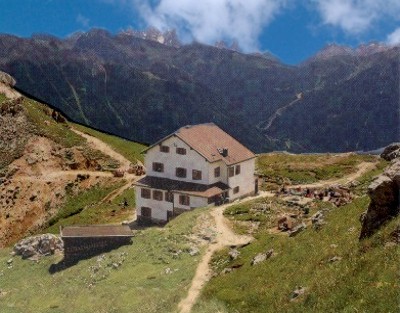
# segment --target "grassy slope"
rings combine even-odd
[[[274,182],[280,183],[287,178],[294,184],[303,183],[312,183],[321,180],[325,180],[334,178],[338,178],[356,171],[356,165],[362,162],[372,162],[377,160],[373,156],[349,154],[345,155],[331,155],[327,154],[317,155],[302,155],[280,154],[270,153],[272,154],[261,154],[257,159],[257,172]]]
[[[106,197],[109,193],[123,185],[124,181],[122,181],[117,184],[107,184],[100,186],[95,186],[76,195],[69,195],[66,201],[55,216],[49,221],[49,227],[43,231],[45,232],[58,233],[60,226],[65,226],[75,224],[83,225],[88,224],[103,224],[115,222],[120,222],[127,218],[131,213],[134,207],[134,190],[132,189],[126,191],[110,203],[100,203],[102,199]],[[124,208],[119,205],[125,196],[130,202],[130,207]]]
[[[143,162],[143,155],[140,153],[147,147],[139,143],[120,138],[116,136],[106,134],[84,126],[76,124],[73,124],[74,127],[79,130],[97,138],[108,144],[116,151],[122,155],[135,164],[137,159]]]
[[[34,126],[33,132],[39,135],[44,136],[66,147],[70,147],[85,144],[85,139],[76,134],[70,130],[68,124],[64,123],[59,123],[55,122],[53,118],[45,113],[46,110],[49,111],[51,110],[45,105],[30,99],[24,98],[23,106],[26,110],[27,115],[28,119]]]
[[[44,258],[38,263],[22,260],[18,257],[14,257],[14,264],[12,269],[7,268],[6,261],[10,258],[8,250],[0,250],[1,291],[7,293],[0,297],[0,304],[1,312],[7,313],[16,312],[58,312],[69,313],[106,312],[131,313],[138,312],[142,313],[151,312],[175,312],[178,302],[184,295],[194,274],[200,255],[192,257],[188,253],[188,242],[185,236],[190,234],[196,219],[204,210],[199,209],[180,216],[163,229],[155,228],[149,228],[136,234],[133,240],[133,244],[105,254],[105,259],[98,262],[96,257],[88,260],[81,261],[76,265],[61,272],[51,275],[47,272],[51,264],[59,261],[59,257],[52,256]],[[113,269],[111,264],[125,259],[119,269]],[[180,250],[184,251],[177,256],[172,254]],[[167,268],[172,270],[171,274],[164,273]],[[127,252],[126,256],[120,255]]]
[[[399,254],[398,245],[385,245],[389,240],[390,233],[400,221],[400,217],[390,223],[370,239],[359,243],[358,237],[360,230],[359,216],[368,205],[368,197],[364,196],[343,207],[334,209],[326,217],[327,224],[319,232],[309,228],[293,238],[278,234],[272,235],[268,234],[263,224],[267,227],[268,220],[262,221],[254,243],[239,250],[241,254],[237,260],[231,261],[227,255],[227,250],[222,251],[213,257],[213,265],[218,271],[236,264],[244,265],[230,274],[222,275],[212,279],[203,292],[201,300],[194,311],[199,313],[216,312],[280,312],[398,312],[399,276],[400,266],[398,262]],[[272,248],[277,255],[257,266],[250,266],[250,261],[258,253]],[[305,295],[294,301],[290,301],[290,295],[297,286],[307,287]],[[334,256],[342,257],[342,261],[331,263],[327,261]],[[236,208],[229,211],[241,211]],[[246,206],[252,206],[250,201]]]

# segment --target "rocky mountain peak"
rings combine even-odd
[[[181,43],[179,40],[175,29],[169,30],[163,32],[154,27],[150,27],[145,30],[141,30],[127,29],[120,33],[121,34],[130,36],[147,40],[155,41],[161,44],[174,47],[180,47]]]

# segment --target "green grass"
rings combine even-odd
[[[0,296],[0,304],[1,312],[8,313],[33,312],[41,313],[54,312],[70,313],[107,312],[129,313],[176,312],[178,302],[184,297],[193,277],[201,255],[191,256],[188,253],[189,242],[185,235],[190,234],[198,215],[205,211],[200,209],[179,216],[163,229],[155,228],[150,228],[136,233],[132,240],[134,244],[126,246],[105,254],[104,260],[97,261],[97,257],[79,262],[78,264],[52,275],[48,273],[50,265],[59,261],[59,257],[54,256],[42,258],[38,263],[14,257],[13,268],[8,270],[6,262],[10,257],[8,249],[0,250],[0,260],[1,290],[5,295]],[[122,265],[117,269],[113,269],[111,263],[123,261]],[[173,271],[169,274],[164,273],[167,268]]]
[[[73,124],[74,128],[97,138],[101,140],[109,145],[116,151],[122,155],[134,164],[139,160],[143,162],[143,155],[140,153],[147,147],[143,145],[135,142],[120,138],[116,136],[105,134],[90,128],[82,126],[83,125]]]
[[[26,111],[28,121],[32,123],[33,127],[32,131],[38,135],[46,137],[66,147],[71,147],[84,144],[85,140],[80,136],[71,131],[67,123],[57,123],[51,116],[51,110],[45,105],[30,99],[24,98],[23,105]]]
[[[59,227],[76,224],[80,225],[91,224],[103,224],[118,221],[118,222],[123,221],[112,217],[118,216],[122,218],[130,215],[129,209],[134,209],[130,206],[129,208],[122,208],[118,205],[121,201],[119,196],[111,203],[100,203],[109,193],[123,185],[124,181],[114,185],[110,184],[101,186],[97,185],[76,195],[74,194],[69,194],[64,204],[55,216],[48,221],[48,227],[43,232],[59,233]],[[131,190],[124,195],[121,196],[131,197]]]
[[[248,246],[240,249],[241,254],[237,260],[231,261],[227,255],[227,248],[213,256],[212,264],[217,271],[236,264],[244,265],[232,273],[217,276],[205,287],[201,299],[194,312],[199,313],[215,312],[214,308],[218,307],[221,312],[371,312],[399,312],[399,274],[400,266],[398,262],[399,251],[397,246],[384,246],[389,240],[389,234],[399,222],[399,218],[390,223],[369,240],[359,242],[358,237],[360,230],[359,216],[366,208],[369,201],[368,197],[364,196],[345,206],[330,211],[326,218],[327,224],[318,231],[309,228],[292,238],[280,234],[270,235],[261,227],[255,236],[256,240]],[[276,255],[264,262],[255,266],[250,266],[250,261],[258,253],[273,248]],[[290,295],[297,286],[307,287],[305,295],[294,301],[290,301]],[[342,257],[342,261],[331,263],[327,261],[334,256]]]
[[[257,172],[271,182],[280,184],[287,182],[292,184],[309,183],[335,178],[339,178],[356,171],[356,165],[362,162],[373,162],[378,159],[372,156],[351,154],[341,155],[322,154],[314,155],[301,155],[281,154],[271,153],[269,154],[261,154],[257,159]]]

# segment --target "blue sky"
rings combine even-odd
[[[149,26],[154,26],[162,30],[176,28],[182,41],[186,42],[197,41],[212,44],[219,40],[224,40],[229,43],[236,39],[243,51],[250,52],[269,50],[285,63],[296,64],[306,59],[326,45],[332,43],[354,46],[373,41],[394,44],[400,44],[400,0],[88,0],[84,1],[72,0],[0,0],[0,32],[13,34],[24,37],[28,37],[35,33],[49,33],[63,38],[77,31],[86,31],[93,27],[105,28],[113,33],[129,28],[144,29]]]

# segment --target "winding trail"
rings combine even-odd
[[[113,158],[119,162],[120,163],[120,167],[122,170],[126,170],[130,167],[131,162],[123,156],[115,151],[110,146],[99,139],[80,131],[74,128],[71,128],[71,130],[80,136],[86,139],[88,143],[92,148],[96,149]]]
[[[213,255],[216,251],[228,246],[242,246],[251,242],[254,238],[250,236],[238,235],[234,233],[227,223],[227,219],[223,215],[224,210],[229,206],[245,202],[259,198],[276,196],[272,192],[261,191],[258,195],[246,198],[223,205],[224,206],[215,207],[210,210],[210,214],[214,219],[215,225],[217,232],[216,237],[214,242],[210,243],[197,268],[187,295],[178,305],[179,313],[190,313],[202,289],[212,276],[212,271],[210,267],[210,262]],[[376,167],[376,162],[363,162],[357,165],[358,170],[354,173],[348,175],[339,179],[326,180],[311,184],[297,185],[293,185],[288,187],[299,187],[303,188],[314,187],[316,188],[334,184],[344,184],[354,180]]]
[[[209,264],[214,253],[219,250],[227,246],[242,246],[251,242],[254,238],[250,236],[239,235],[235,234],[227,224],[227,221],[222,214],[227,207],[233,204],[229,203],[222,206],[212,208],[210,213],[214,220],[217,231],[215,241],[209,245],[198,266],[187,295],[178,305],[179,311],[181,313],[189,313],[196,301],[203,287],[212,277],[212,272]],[[263,197],[270,197],[275,195],[268,192],[260,192],[260,194],[256,196],[250,197],[234,202],[236,204]]]

